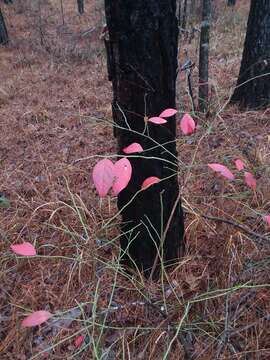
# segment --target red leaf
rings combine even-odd
[[[123,152],[127,154],[129,154],[139,152],[143,152],[143,150],[142,146],[138,143],[133,143],[123,149]]]
[[[81,346],[83,343],[85,339],[85,336],[81,335],[77,337],[74,342],[75,347],[77,348],[81,347]]]
[[[245,182],[247,186],[248,186],[252,189],[255,190],[256,188],[256,180],[253,175],[249,172],[245,172],[244,174],[245,178]]]
[[[31,243],[27,242],[25,242],[21,244],[15,244],[10,246],[11,249],[15,254],[25,256],[34,256],[36,255],[36,251],[34,247]]]
[[[225,166],[221,164],[215,163],[211,163],[213,164],[208,164],[208,168],[209,167],[213,170],[217,172],[218,172],[225,177],[230,180],[233,180],[234,178],[234,176],[232,172]]]
[[[196,125],[192,117],[188,114],[184,114],[184,115],[180,122],[180,127],[183,133],[186,135],[192,134],[195,131]]]
[[[157,177],[151,176],[153,177],[149,177],[144,180],[142,184],[141,189],[144,190],[150,186],[159,182],[160,182],[160,179]]]
[[[239,170],[240,171],[244,169],[244,167],[245,167],[243,162],[241,161],[243,160],[238,159],[236,160],[235,161],[235,165],[238,171]]]
[[[22,322],[22,327],[31,327],[39,325],[45,322],[51,317],[53,316],[50,312],[42,310],[34,312],[25,318]]]
[[[173,116],[177,113],[177,110],[170,108],[169,108],[165,110],[158,116],[161,117],[165,118]]]
[[[167,120],[164,119],[160,117],[152,117],[148,119],[148,121],[153,123],[156,124],[162,124],[167,123]]]
[[[111,161],[107,159],[103,159],[96,164],[93,170],[93,175],[92,173],[94,183],[97,191],[100,197],[105,197],[113,184],[114,178],[114,165]]]
[[[113,188],[114,194],[117,195],[127,186],[131,178],[132,171],[132,167],[130,162],[127,158],[123,158],[119,160],[114,164],[115,183],[114,181]]]
[[[270,215],[266,215],[265,217],[264,215],[264,219],[269,226],[270,226]]]

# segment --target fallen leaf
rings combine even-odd
[[[85,339],[85,336],[81,335],[77,337],[74,342],[75,347],[77,348],[81,347],[81,346],[83,343]]]
[[[244,174],[245,180],[246,185],[252,189],[255,190],[256,188],[256,180],[253,175],[249,172],[245,172]]]
[[[170,108],[169,108],[165,110],[159,115],[159,117],[165,118],[173,116],[177,113],[177,110]]]
[[[114,165],[111,160],[105,159],[103,159],[96,164],[93,170],[93,175],[92,173],[94,183],[97,191],[100,197],[105,197],[109,191],[113,184],[114,178]]]
[[[9,208],[10,206],[10,202],[4,195],[0,195],[0,208]]]
[[[156,124],[163,124],[167,123],[167,120],[164,119],[160,117],[152,117],[147,120],[150,122]]]
[[[50,312],[42,310],[41,310],[34,312],[25,318],[22,322],[22,327],[33,327],[41,324],[45,322],[50,318],[53,316]]]
[[[28,242],[24,242],[21,244],[14,244],[10,246],[11,249],[15,254],[25,256],[35,256],[36,254],[36,250],[32,244]]]
[[[213,164],[208,164],[208,168],[209,167],[213,170],[220,173],[223,176],[230,180],[233,180],[234,178],[234,176],[232,172],[225,166],[221,164],[215,163],[211,163]]]
[[[182,131],[185,135],[189,135],[193,133],[195,131],[196,125],[192,117],[188,114],[184,114],[180,122],[180,127]]]
[[[266,215],[265,217],[264,215],[264,219],[269,226],[270,226],[270,215]]]
[[[243,162],[241,161],[243,160],[238,159],[236,160],[235,161],[235,165],[238,171],[239,170],[240,171],[244,169],[244,167],[245,167]]]
[[[131,178],[132,172],[132,167],[130,162],[127,158],[123,158],[119,160],[114,164],[114,168],[115,180],[113,184],[113,190],[115,195],[118,195],[128,184]]]
[[[127,154],[129,154],[139,152],[143,152],[143,150],[142,146],[138,143],[133,143],[123,149],[123,152]]]
[[[151,176],[153,177],[149,177],[144,180],[142,184],[141,189],[144,190],[150,186],[159,182],[160,182],[160,179],[157,177]]]

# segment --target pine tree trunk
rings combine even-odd
[[[8,36],[7,29],[6,27],[4,18],[0,7],[0,45],[6,45],[8,42],[9,41]]]
[[[84,0],[77,0],[78,10],[78,11],[81,16],[84,12]]]
[[[267,107],[270,103],[270,18],[270,0],[251,0],[251,4],[247,27],[247,30],[239,76],[237,82],[237,86],[231,99],[231,103],[238,103],[242,109],[254,109]]]
[[[134,142],[140,143],[144,150],[149,150],[137,158],[129,158],[132,165],[132,177],[128,186],[118,195],[118,206],[122,213],[122,229],[121,244],[123,263],[133,266],[133,261],[140,270],[145,270],[147,274],[156,262],[157,248],[163,243],[162,250],[165,262],[171,262],[178,258],[183,245],[184,226],[177,179],[177,157],[175,141],[176,133],[176,122],[174,117],[169,118],[166,125],[157,125],[149,123],[145,132],[145,117],[158,116],[165,108],[175,108],[175,86],[177,66],[177,39],[178,31],[176,13],[176,0],[135,0],[105,0],[105,8],[109,39],[108,51],[109,77],[113,85],[113,118],[116,125],[115,133],[117,137],[120,155],[124,155],[122,149]],[[144,180],[150,176],[154,176],[164,180],[135,195],[139,191]]]
[[[211,0],[202,0],[202,21],[200,41],[200,45],[199,68],[199,95],[198,93],[199,101],[199,112],[206,113],[208,109],[208,76],[209,54],[209,46],[210,26],[211,4]]]

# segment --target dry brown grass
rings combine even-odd
[[[173,359],[185,359],[185,353],[193,354],[193,359],[266,359],[270,357],[269,336],[269,244],[253,237],[233,226],[201,218],[200,213],[224,218],[239,222],[259,234],[269,235],[269,230],[261,217],[270,211],[270,173],[269,111],[241,113],[236,107],[224,107],[238,73],[247,9],[247,2],[238,0],[237,12],[232,17],[229,10],[224,8],[213,27],[210,77],[212,85],[211,115],[208,119],[197,118],[199,126],[196,134],[188,138],[180,136],[177,141],[184,208],[189,211],[186,220],[187,253],[171,273],[164,273],[164,279],[158,282],[149,281],[138,275],[126,276],[118,264],[118,217],[108,226],[104,226],[117,211],[115,199],[100,205],[90,178],[96,155],[114,154],[116,150],[110,124],[96,119],[110,119],[111,90],[106,73],[106,59],[99,35],[103,25],[102,2],[86,1],[86,14],[80,18],[75,12],[76,1],[65,1],[64,26],[58,1],[42,2],[42,25],[40,29],[40,11],[27,1],[4,7],[8,22],[11,44],[6,48],[0,48],[0,119],[1,131],[0,154],[0,192],[10,200],[11,205],[8,209],[0,208],[1,269],[0,274],[0,359],[165,359],[167,354]],[[209,171],[206,163],[221,162],[233,169],[234,158],[241,158],[256,176],[258,184],[256,192],[251,191],[244,185],[240,172],[235,183],[229,183]],[[50,310],[55,318],[39,328],[21,329],[21,321],[26,313],[41,309]],[[39,255],[31,259],[16,258],[9,250],[10,244],[26,241],[35,244]],[[190,111],[190,104],[184,89],[184,79],[182,73],[179,77],[181,111]],[[76,349],[74,341],[80,333],[86,337],[82,348]],[[188,46],[190,55],[196,61],[194,43]],[[86,161],[73,162],[88,156],[94,156]],[[193,81],[196,86],[196,68]]]

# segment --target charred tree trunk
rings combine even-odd
[[[211,4],[211,0],[202,0],[202,20],[200,42],[199,68],[199,95],[198,93],[199,101],[199,111],[205,113],[207,112],[208,106],[208,76],[209,54],[209,44],[210,26]]]
[[[239,103],[240,107],[244,109],[255,109],[269,106],[270,102],[270,17],[270,0],[251,0],[251,4],[247,27],[246,37],[238,81],[231,100],[232,103]]]
[[[234,6],[236,4],[236,0],[227,0],[227,5],[230,6]]]
[[[139,157],[130,159],[132,166],[132,177],[130,183],[118,196],[118,205],[122,215],[122,235],[120,240],[123,262],[129,266],[136,264],[140,270],[144,270],[147,274],[154,267],[157,261],[157,247],[161,247],[164,262],[171,263],[178,258],[183,245],[184,225],[179,193],[177,174],[178,169],[175,140],[176,134],[176,121],[174,117],[169,118],[165,125],[156,125],[146,121],[146,117],[157,116],[166,108],[175,108],[175,86],[177,66],[177,39],[178,31],[176,13],[176,0],[105,0],[105,7],[109,39],[107,44],[109,63],[109,77],[112,81],[114,98],[112,106],[119,151],[119,155],[125,155],[121,150],[134,142],[140,143],[146,152]],[[151,176],[155,176],[164,180],[135,195],[139,191],[144,180]]]
[[[78,10],[78,11],[81,16],[84,12],[84,0],[77,0]]]
[[[9,42],[7,29],[6,27],[4,18],[0,7],[0,45],[5,45]]]
[[[187,9],[187,0],[184,0],[183,7],[182,21],[181,26],[182,29],[185,30],[187,26],[187,16],[188,18]]]

